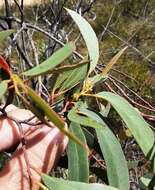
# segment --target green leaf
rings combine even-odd
[[[84,182],[88,182],[89,180],[89,171],[88,156],[87,152],[81,147],[76,143],[70,140],[68,146],[68,151],[67,149],[68,157],[68,179],[70,180]],[[70,131],[76,135],[84,144],[86,144],[86,140],[83,132],[80,126],[80,125],[77,124],[73,122],[71,122],[70,127],[69,126]]]
[[[69,76],[63,84],[61,88],[60,87],[60,91],[64,91],[65,89],[69,89],[73,87],[81,81],[86,75],[87,69],[87,65],[84,65],[79,68],[74,69],[70,74]]]
[[[88,151],[88,149],[82,141],[81,143],[81,140],[68,130],[65,127],[65,123],[63,119],[46,103],[35,91],[28,87],[25,88],[27,88],[27,92],[29,96],[33,101],[36,105],[39,110],[41,110],[44,115],[54,124],[59,128],[61,132],[62,132],[71,139],[78,144],[83,148]]]
[[[67,44],[63,47],[57,51],[50,57],[39,65],[38,65],[35,67],[23,73],[23,75],[30,76],[37,76],[43,74],[45,74],[53,69],[61,63],[72,54],[72,53],[75,49],[75,47],[74,43],[71,42]]]
[[[79,182],[70,181],[56,178],[48,176],[44,174],[42,176],[42,180],[47,187],[51,190],[119,190],[119,189],[109,186],[108,186],[101,184],[93,183],[91,184]]]
[[[94,70],[98,62],[99,56],[99,45],[98,40],[95,33],[92,28],[90,24],[82,17],[77,13],[76,12],[69,9],[66,9],[73,19],[78,26],[83,37],[86,43],[88,49],[90,60],[89,74]]]
[[[150,156],[150,158],[151,160],[155,150],[153,150],[155,141],[155,138],[154,133],[149,126],[145,121],[138,111],[133,107],[123,98],[110,92],[102,92],[95,95],[91,95],[89,96],[94,96],[98,98],[100,98],[106,100],[111,103],[111,104],[121,117],[126,124],[126,125],[130,130],[137,142],[146,156]]]
[[[115,136],[103,120],[95,113],[91,111],[84,108],[82,108],[84,114],[98,123],[102,123],[102,127],[98,128],[96,128],[96,132],[100,147],[101,147],[101,150],[106,163],[107,169],[108,180],[110,185],[119,188],[120,190],[124,190],[124,186],[126,190],[129,189],[129,179],[127,163],[120,144]]]
[[[0,99],[2,99],[7,90],[8,86],[8,84],[5,80],[1,82],[0,85]]]
[[[36,116],[42,121],[47,124],[48,124],[46,121],[45,116],[63,133],[71,139],[81,146],[87,151],[89,152],[89,151],[88,147],[84,144],[72,133],[67,129],[66,130],[67,124],[63,119],[51,108],[49,104],[44,101],[35,91],[23,83],[23,81],[17,76],[19,75],[12,75],[12,78],[15,85],[16,83],[16,88],[18,88],[18,90],[16,91],[18,95],[22,100]],[[20,93],[19,89],[26,93],[27,97],[33,102],[33,104],[29,101],[23,96]],[[50,124],[47,126],[52,127]]]
[[[9,30],[5,30],[0,32],[0,42],[2,42],[8,38],[11,34],[15,32],[16,31],[11,29]]]
[[[61,66],[63,67],[56,68],[50,72],[48,73],[61,73],[67,71],[71,71],[82,66],[83,66],[83,65],[88,63],[88,61],[86,62],[81,62],[77,64],[69,65]]]
[[[38,108],[39,109],[43,112],[43,114],[47,116],[47,118],[61,130],[65,128],[65,123],[56,112],[54,112],[50,106],[39,96],[37,94],[35,91],[28,87],[27,88],[27,92],[29,96],[33,101]]]
[[[82,125],[94,128],[101,128],[102,126],[102,124],[93,120],[92,118],[89,118],[85,116],[84,115],[85,114],[81,112],[83,111],[81,110],[82,108],[80,110],[78,110],[82,104],[78,102],[75,107],[72,108],[69,112],[67,116],[70,121],[77,123],[81,125]],[[82,116],[81,114],[80,116],[79,113],[83,114]]]
[[[59,88],[59,92],[60,92],[70,89],[76,85],[82,80],[85,78],[87,71],[87,66],[89,65],[85,64],[83,65],[80,66],[80,67],[70,71],[67,71],[59,75],[59,77],[57,79],[54,89],[55,91],[58,87]]]
[[[96,129],[97,137],[106,163],[107,169],[108,180],[110,185],[116,187],[117,187],[121,190],[124,190],[124,186],[126,190],[129,189],[129,179],[127,165],[123,152],[119,143],[117,139],[108,127],[105,127],[105,129]]]

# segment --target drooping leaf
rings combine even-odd
[[[56,178],[48,176],[44,174],[42,176],[42,180],[47,187],[51,190],[119,190],[119,189],[109,186],[108,186],[101,184],[93,183],[91,184],[79,182],[70,181]]]
[[[98,123],[102,124],[102,127],[98,128],[95,129],[101,150],[106,163],[107,169],[108,180],[110,185],[119,188],[120,190],[124,190],[124,186],[126,190],[130,189],[129,188],[129,177],[128,172],[127,163],[120,144],[115,136],[103,120],[95,113],[87,109],[83,108],[82,107],[83,114],[84,114]]]
[[[15,32],[16,31],[11,29],[9,30],[5,30],[0,32],[0,42],[2,42],[8,38],[11,34]]]
[[[76,12],[69,9],[66,9],[73,19],[78,26],[83,37],[86,43],[88,49],[90,60],[89,74],[94,70],[98,62],[99,56],[99,45],[98,40],[95,33],[92,28],[90,24],[81,16],[77,13]]]
[[[74,43],[71,42],[67,44],[63,47],[54,53],[53,55],[43,62],[35,67],[23,73],[23,75],[30,76],[37,76],[42,74],[46,74],[48,72],[53,69],[61,63],[72,54],[72,53],[75,49],[75,47]]]
[[[0,99],[2,99],[2,98],[6,92],[8,87],[8,84],[5,80],[1,82],[0,85]]]
[[[126,190],[129,190],[129,179],[127,165],[121,146],[118,141],[114,135],[108,127],[105,127],[105,129],[96,129],[97,136],[106,164],[107,168],[107,172],[109,184],[112,186],[117,187],[121,190],[124,190],[124,186]]]
[[[70,140],[68,146],[68,151],[67,149],[68,157],[68,179],[74,181],[84,182],[88,182],[89,178],[89,172],[88,155],[87,153],[84,149],[74,142]],[[69,126],[70,131],[76,135],[84,144],[86,144],[86,140],[82,130],[80,126],[80,125],[77,124],[73,122],[71,122],[70,127]]]
[[[137,142],[146,156],[150,156],[149,157],[151,160],[154,153],[155,149],[154,151],[155,138],[154,133],[149,126],[145,121],[137,110],[133,107],[123,98],[110,92],[101,92],[92,96],[106,100],[111,103],[111,104],[121,117],[126,124],[126,125],[130,130]]]

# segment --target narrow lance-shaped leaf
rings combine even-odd
[[[101,75],[106,76],[107,74],[117,62],[118,60],[127,48],[126,46],[125,48],[124,48],[117,53],[106,66],[103,70],[101,74]]]
[[[83,37],[86,43],[88,50],[90,59],[90,63],[89,74],[94,70],[98,62],[99,56],[99,45],[98,40],[95,33],[92,28],[90,24],[81,16],[77,13],[76,12],[69,9],[66,9],[73,19],[78,26]]]
[[[88,156],[87,152],[81,147],[76,143],[72,141],[69,141],[67,152],[68,156],[68,179],[73,181],[88,182],[89,180],[89,171]],[[70,131],[76,135],[84,144],[86,144],[86,140],[83,132],[80,126],[80,125],[77,124],[73,122],[71,122],[70,127],[69,126]]]
[[[106,163],[107,169],[108,180],[110,185],[119,188],[120,190],[124,190],[124,189],[128,190],[129,188],[129,179],[127,163],[120,144],[115,136],[103,120],[95,113],[87,109],[83,108],[82,108],[81,112],[90,118],[97,122],[102,124],[102,127],[98,128],[96,128],[96,132],[100,147],[101,147],[101,150]]]
[[[111,103],[111,104],[121,117],[126,124],[126,125],[130,130],[137,142],[146,156],[150,156],[149,157],[151,160],[154,153],[155,149],[154,151],[155,138],[154,133],[149,126],[145,121],[137,110],[133,107],[123,98],[110,92],[101,92],[95,95],[89,95],[87,96],[92,96],[106,100]]]
[[[83,64],[85,65],[82,65],[78,68],[76,68],[70,71],[66,71],[59,75],[57,79],[56,84],[55,84],[53,92],[57,89],[59,89],[59,93],[60,91],[61,93],[72,88],[76,85],[86,76],[87,72],[87,68],[88,64]]]
[[[8,87],[8,84],[5,80],[1,82],[0,85],[0,99],[2,99],[2,98],[6,92]]]
[[[49,73],[60,73],[68,71],[71,71],[77,68],[79,68],[84,65],[88,63],[88,60],[87,62],[83,62],[71,65],[67,65],[59,67],[60,68],[56,68]]]
[[[70,181],[56,178],[48,176],[44,174],[42,174],[42,180],[44,183],[49,189],[50,190],[119,190],[119,189],[109,186],[101,184],[93,183],[91,184],[79,182]]]
[[[63,47],[54,53],[53,55],[43,62],[35,67],[23,73],[23,75],[30,76],[37,76],[42,74],[46,74],[48,72],[53,69],[61,63],[72,54],[72,53],[75,49],[75,47],[74,43],[71,42],[67,44]]]
[[[65,89],[69,89],[73,87],[81,81],[86,76],[87,70],[87,65],[83,65],[80,67],[75,69],[71,72],[69,76],[64,82],[61,88],[60,87],[60,91],[64,91]]]
[[[41,109],[44,113],[46,117],[47,116],[48,119],[52,122],[66,135],[72,140],[78,144],[86,150],[89,151],[83,142],[81,142],[81,140],[72,133],[67,130],[66,130],[65,126],[65,122],[60,118],[56,112],[55,113],[48,104],[34,92],[31,88],[27,87],[28,93],[28,94],[36,104],[40,110]]]
[[[16,31],[11,29],[9,30],[5,30],[0,32],[0,42],[2,42],[8,38],[11,34],[15,32]]]
[[[31,111],[35,114],[36,110],[38,109],[41,114],[41,118],[40,115],[37,111],[37,117],[38,115],[40,120],[42,120],[42,117],[43,119],[45,115],[55,126],[59,128],[61,132],[62,132],[71,139],[81,146],[86,150],[89,152],[89,150],[73,133],[69,132],[70,131],[66,129],[65,125],[67,125],[59,115],[55,112],[54,111],[38,94],[32,89],[23,83],[23,82],[17,75],[13,75],[12,77],[14,82],[15,87],[16,86],[16,91],[28,106],[30,107]],[[29,103],[20,95],[19,89],[17,89],[19,87],[23,90],[36,106],[36,108],[31,105],[29,106]],[[42,121],[45,122],[45,120]]]

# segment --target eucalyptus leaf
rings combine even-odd
[[[111,104],[121,117],[126,124],[127,128],[128,127],[135,138],[137,142],[143,151],[145,155],[150,157],[151,160],[152,158],[155,150],[154,149],[155,138],[154,133],[146,122],[137,110],[132,106],[123,98],[117,95],[110,92],[101,92],[93,96],[106,100],[111,103]]]
[[[23,75],[30,76],[39,76],[37,75],[45,74],[52,70],[61,63],[72,54],[72,53],[75,49],[75,46],[73,42],[70,42],[60,49],[56,51],[53,55],[43,62],[35,67],[23,73]]]
[[[55,123],[55,126],[59,128],[62,133],[63,133],[71,139],[78,144],[87,151],[88,151],[88,149],[86,145],[84,144],[83,143],[81,140],[68,130],[66,129],[65,125],[66,125],[64,121],[50,106],[38,95],[37,94],[34,90],[28,87],[25,88],[27,88],[27,92],[29,96],[33,101],[36,105],[38,109],[42,111],[43,115],[45,115],[54,125]]]
[[[106,163],[107,169],[108,180],[110,185],[118,188],[121,190],[128,190],[129,188],[129,177],[127,163],[120,144],[115,136],[103,120],[95,113],[87,109],[83,108],[82,107],[83,114],[97,122],[102,124],[102,127],[98,128],[95,129],[101,150]]]
[[[94,70],[98,62],[99,56],[99,45],[98,40],[94,31],[91,26],[84,18],[74,11],[69,9],[66,9],[73,19],[78,26],[83,37],[86,43],[88,49],[90,60],[89,74]]]
[[[78,109],[78,107],[73,107],[69,112],[67,116],[70,121],[77,123],[81,125],[87,126],[88,127],[97,128],[101,128],[102,126],[102,124],[93,120],[92,118],[89,118],[84,115],[84,112],[83,114],[81,110],[81,112],[83,115],[78,114],[80,113]]]
[[[48,73],[61,73],[67,71],[71,71],[84,65],[88,63],[89,62],[82,62],[80,63],[71,65],[67,65],[57,68],[56,68],[50,72]]]
[[[19,87],[20,87],[20,90],[24,91],[29,99],[33,102],[31,103],[24,97],[18,91],[18,95],[22,100],[29,108],[35,115],[37,112],[37,117],[42,121],[47,123],[45,117],[57,127],[63,133],[71,139],[81,146],[87,151],[89,151],[87,146],[80,141],[75,135],[68,130],[67,129],[67,123],[51,108],[49,104],[44,101],[35,91],[23,83],[22,79],[19,78],[18,75],[12,75],[13,82]],[[49,127],[53,127],[54,126],[49,124]]]
[[[70,181],[56,178],[48,176],[44,174],[42,174],[42,180],[44,183],[49,189],[50,190],[89,190],[87,189],[92,190],[118,190],[120,189],[109,186],[101,184],[93,183],[91,184],[79,182]]]
[[[54,92],[57,89],[59,89],[59,92],[62,92],[68,90],[72,88],[76,85],[82,80],[84,79],[87,73],[87,70],[88,64],[84,64],[79,67],[74,69],[74,70],[64,72],[59,75],[57,79],[56,83],[54,87]]]
[[[68,146],[67,152],[68,156],[68,179],[73,181],[88,182],[89,180],[89,170],[88,155],[86,151],[80,146],[76,143],[71,140],[70,139]],[[83,132],[80,126],[80,125],[77,124],[73,122],[72,121],[69,128],[71,132],[75,135],[85,144],[86,144],[86,140]]]

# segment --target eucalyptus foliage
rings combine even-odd
[[[75,54],[75,45],[73,41],[68,43],[58,50],[50,57],[35,67],[28,70],[21,74],[28,80],[41,75],[56,74],[56,79],[52,89],[50,90],[51,98],[55,100],[55,104],[61,102],[65,104],[64,109],[65,109],[63,117],[67,117],[64,120],[60,114],[50,106],[49,102],[47,102],[40,96],[19,76],[9,71],[10,79],[0,83],[0,97],[1,99],[6,92],[8,87],[14,89],[13,93],[37,116],[39,120],[45,123],[51,122],[63,132],[69,139],[69,143],[67,151],[68,161],[68,180],[64,180],[50,177],[42,174],[42,182],[50,189],[64,190],[65,189],[87,189],[124,190],[129,190],[129,173],[126,160],[118,138],[115,135],[106,121],[110,107],[101,110],[102,104],[110,104],[115,110],[125,124],[125,127],[128,128],[148,160],[154,163],[154,145],[155,141],[154,132],[142,117],[139,111],[137,110],[123,98],[111,92],[101,91],[94,94],[94,89],[98,82],[103,83],[108,77],[109,71],[126,49],[126,47],[121,50],[107,65],[100,74],[95,75],[93,72],[97,65],[99,57],[99,44],[96,35],[88,22],[81,16],[73,10],[66,9],[79,28],[87,47],[89,57],[83,59],[77,67],[73,64],[68,65],[67,59],[72,59],[72,55]],[[101,150],[101,154],[100,156],[104,158],[106,165],[106,174],[108,178],[108,183],[105,178],[105,185],[95,183],[89,185],[89,181],[91,149],[87,143],[88,135],[90,132],[89,142],[92,136],[98,143]],[[14,31],[7,31],[0,34],[0,41],[7,38]],[[93,101],[97,100],[96,109],[94,109],[91,105],[92,98]],[[62,69],[62,65],[63,64],[68,69]],[[1,67],[5,67],[1,61]],[[69,103],[69,107],[65,106]],[[89,133],[85,133],[86,129]]]

